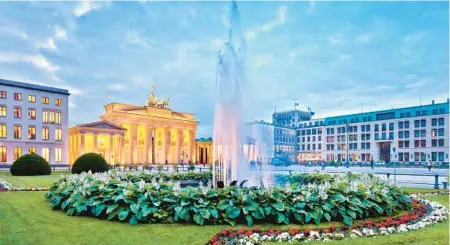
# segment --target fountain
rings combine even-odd
[[[225,185],[229,185],[235,181],[240,182],[248,180],[250,169],[248,161],[243,153],[245,135],[244,132],[242,97],[241,90],[245,81],[244,66],[245,41],[241,34],[239,26],[239,14],[236,2],[232,0],[231,4],[229,33],[227,41],[224,46],[223,51],[218,53],[217,69],[216,74],[216,98],[213,133],[213,183],[217,186],[218,181]]]

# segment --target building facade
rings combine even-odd
[[[213,148],[212,142],[212,138],[198,138],[200,139],[196,139],[196,158],[195,162],[198,164],[206,164],[208,165],[212,164],[212,146]]]
[[[430,160],[434,163],[449,163],[449,101],[443,103],[433,103],[426,105],[362,113],[311,120],[299,123],[297,127],[298,147],[298,162],[320,161],[363,162],[377,161],[392,162],[426,162]]]
[[[70,143],[71,163],[83,153],[93,152],[102,154],[109,163],[114,164],[166,164],[194,162],[196,158],[195,143],[196,128],[198,124],[193,114],[180,112],[176,112],[168,108],[169,100],[158,100],[155,95],[155,86],[149,96],[146,105],[143,106],[120,103],[111,103],[105,106],[105,110],[104,114],[100,116],[101,121],[76,126],[70,129]]]
[[[40,155],[52,164],[66,164],[69,162],[68,145],[68,114],[69,92],[68,90],[0,79],[0,164],[12,164],[19,157],[24,154],[31,153],[35,153]]]

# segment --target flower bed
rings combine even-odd
[[[383,235],[389,235],[395,233],[401,233],[419,229],[444,221],[448,218],[449,210],[439,203],[423,199],[419,199],[416,195],[411,195],[412,198],[418,198],[412,201],[413,208],[412,212],[403,215],[397,218],[387,218],[376,222],[369,220],[350,226],[345,226],[337,228],[333,226],[326,228],[312,230],[308,229],[302,230],[298,229],[282,230],[268,230],[262,231],[257,228],[253,229],[225,230],[219,233],[208,241],[207,245],[237,244],[254,245],[261,244],[265,242],[322,241],[326,242],[332,240],[340,240],[348,238],[369,237]]]
[[[250,226],[257,222],[284,224],[295,223],[314,223],[319,224],[323,221],[341,221],[351,226],[354,220],[380,216],[391,215],[403,210],[409,210],[411,206],[411,200],[400,188],[378,179],[361,174],[358,179],[350,180],[345,176],[336,178],[330,183],[300,185],[296,183],[283,187],[259,188],[255,187],[247,188],[229,187],[222,189],[213,189],[208,186],[181,188],[178,183],[156,181],[154,178],[150,184],[142,180],[138,182],[123,181],[115,175],[101,174],[82,174],[69,176],[54,184],[46,195],[47,200],[51,202],[54,209],[62,209],[69,215],[85,215],[105,218],[115,220],[127,221],[131,224],[160,222],[165,223],[177,222],[202,224],[227,224],[246,223]]]
[[[5,180],[1,178],[0,179],[0,191],[8,191],[12,189],[13,188],[12,185]]]

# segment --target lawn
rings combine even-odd
[[[45,192],[5,192],[0,194],[0,244],[36,244],[118,244],[122,245],[133,244],[205,244],[207,240],[222,229],[230,229],[230,226],[204,226],[176,224],[145,224],[134,226],[124,223],[101,220],[90,217],[70,217],[60,211],[53,211],[44,197]],[[447,222],[419,231],[410,232],[405,234],[399,234],[386,237],[366,238],[333,242],[327,244],[356,244],[360,245],[371,244],[409,244],[443,245],[448,244],[449,237],[448,232],[449,226]],[[58,172],[49,176],[41,177],[16,177],[3,172],[0,177],[5,179],[17,187],[47,187],[57,180],[61,174],[68,174],[68,172]],[[261,229],[272,228],[281,228],[300,227],[296,225],[287,226],[267,225],[259,225]],[[429,197],[449,206],[448,196]],[[407,189],[412,192],[423,191],[423,189]],[[317,226],[307,225],[299,228],[311,228]],[[323,227],[327,227],[330,225],[324,222]],[[237,230],[240,226],[232,228]],[[314,245],[323,243],[310,243]]]
[[[9,171],[7,172],[0,172],[0,178],[4,179],[15,187],[35,187],[37,188],[50,187],[52,184],[60,179],[62,175],[68,175],[71,173],[68,171],[54,171],[51,175],[43,176],[12,176],[10,172]]]

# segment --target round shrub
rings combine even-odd
[[[81,174],[79,173],[91,171],[92,173],[101,172],[105,172],[109,170],[109,166],[106,161],[101,155],[94,153],[88,153],[79,157],[74,163],[72,167],[72,173]]]
[[[20,157],[15,161],[13,163],[10,169],[11,174],[17,176],[26,176],[43,175],[47,175],[51,174],[51,168],[49,164],[45,159],[38,155],[34,153],[30,154],[26,154]]]

